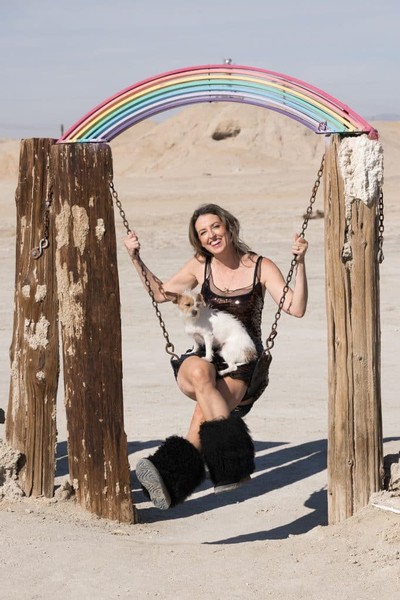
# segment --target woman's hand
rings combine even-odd
[[[139,253],[140,249],[140,243],[136,234],[133,230],[128,235],[124,242],[124,243],[131,258],[133,258]]]
[[[292,250],[293,255],[297,258],[297,263],[304,263],[305,255],[307,251],[308,247],[308,242],[302,237],[298,234],[295,234],[294,243],[293,241]]]

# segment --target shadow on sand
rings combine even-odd
[[[140,509],[140,504],[147,502],[134,473],[132,475],[134,497],[140,521],[149,522],[186,518],[199,513],[204,513],[220,507],[236,504],[284,487],[322,471],[326,468],[327,450],[327,440],[317,440],[311,442],[289,447],[283,442],[270,443],[266,442],[255,442],[256,454],[256,474],[250,483],[228,494],[215,495],[210,481],[206,480],[197,491],[209,491],[209,493],[200,497],[191,498],[184,503],[164,513],[152,507]],[[283,539],[295,534],[304,533],[317,526],[327,524],[327,495],[325,490],[320,490],[313,493],[305,503],[308,508],[312,508],[313,512],[289,524],[273,530],[253,533],[214,542],[218,544],[239,543],[257,540],[274,539]],[[266,454],[260,454],[267,450],[271,451]]]

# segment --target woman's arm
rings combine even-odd
[[[181,293],[186,289],[192,289],[198,284],[199,270],[200,266],[199,261],[195,258],[190,259],[176,274],[164,283],[156,276],[152,273],[139,257],[140,243],[135,232],[130,232],[124,242],[133,263],[145,288],[147,288],[143,271],[144,270],[154,296],[154,300],[158,303],[162,303],[170,300],[168,293],[174,294]]]
[[[292,249],[293,254],[297,257],[297,262],[294,288],[288,290],[283,307],[283,311],[297,317],[303,317],[306,311],[308,298],[308,289],[305,262],[305,256],[308,246],[308,242],[296,234]],[[264,259],[262,267],[261,280],[265,287],[277,304],[280,302],[285,284],[285,280],[282,274],[276,265],[268,259]]]

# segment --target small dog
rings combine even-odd
[[[177,304],[184,320],[186,333],[194,338],[194,346],[191,352],[196,352],[201,345],[205,345],[205,360],[211,362],[213,357],[214,348],[228,366],[219,372],[219,375],[224,375],[236,370],[239,365],[245,364],[257,358],[257,352],[253,341],[240,321],[235,317],[227,312],[215,310],[207,306],[202,295],[191,291],[186,291],[182,294],[170,295],[173,303]]]

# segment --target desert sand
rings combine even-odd
[[[325,312],[323,218],[311,220],[306,235],[310,245],[307,260],[310,294],[307,316],[300,320],[283,316],[273,354],[270,385],[246,419],[256,444],[256,471],[250,483],[233,493],[215,496],[209,480],[184,504],[169,511],[158,511],[145,499],[134,473],[136,461],[154,450],[169,434],[185,435],[193,405],[177,389],[164,348],[164,341],[147,294],[142,287],[123,247],[124,228],[116,211],[123,336],[125,429],[127,433],[134,502],[140,522],[133,526],[102,520],[82,510],[72,499],[16,498],[6,494],[0,502],[0,595],[4,600],[53,599],[56,595],[103,600],[159,598],[165,600],[229,599],[364,600],[400,598],[400,514],[370,504],[351,518],[337,525],[327,525],[327,350]],[[325,139],[287,119],[262,109],[229,105],[194,106],[161,121],[141,123],[112,142],[116,186],[130,224],[141,238],[143,259],[161,279],[173,273],[191,253],[187,237],[187,222],[194,207],[211,200],[224,206],[240,217],[243,239],[258,252],[273,259],[286,274],[291,260],[290,249],[293,235],[300,227],[324,148]],[[385,259],[381,267],[382,405],[385,456],[400,453],[400,413],[396,375],[399,360],[400,316],[399,206],[400,123],[376,123],[385,152]],[[14,194],[17,182],[19,139],[0,141],[0,253],[2,284],[0,290],[0,408],[7,409],[14,291],[15,215]],[[57,487],[68,480],[66,425],[61,381],[57,417],[58,434]],[[162,315],[178,352],[189,346],[175,307],[163,304]],[[264,312],[264,338],[268,335],[276,308],[267,297]],[[322,189],[315,207],[323,211]],[[4,438],[4,425],[0,425],[0,438]]]

